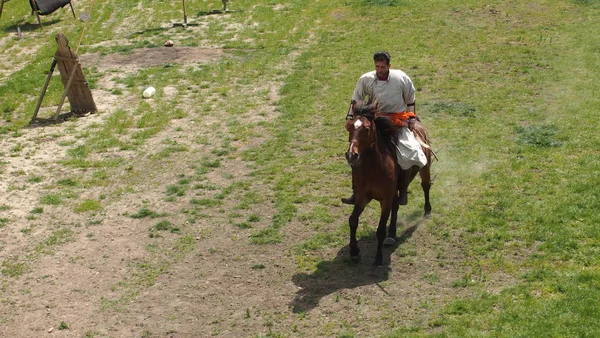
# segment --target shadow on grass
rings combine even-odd
[[[348,244],[340,249],[334,259],[319,263],[316,271],[311,274],[301,273],[295,275],[291,278],[295,285],[301,288],[296,294],[291,304],[292,309],[294,313],[307,312],[315,308],[323,297],[343,289],[350,289],[366,285],[375,284],[386,294],[385,288],[378,284],[389,279],[391,255],[401,245],[407,241],[425,220],[422,218],[404,230],[401,235],[397,237],[394,245],[384,247],[383,266],[372,266],[377,246],[377,240],[375,235],[359,240],[362,258],[357,264],[350,259]]]
[[[199,11],[196,15],[196,17],[212,15],[229,14],[238,12],[242,12],[239,10],[232,10],[228,9],[225,11],[218,9],[213,9],[215,10],[207,11]]]
[[[36,22],[30,22],[23,20],[21,20],[13,24],[4,28],[4,31],[8,33],[16,33],[18,28],[24,33],[28,32],[37,31],[43,31],[39,24]],[[60,20],[54,19],[46,21],[42,20],[42,24],[44,28],[49,27],[60,22]]]
[[[26,126],[24,128],[32,129],[39,127],[45,127],[51,125],[56,125],[77,118],[82,118],[95,113],[95,112],[78,113],[72,112],[68,112],[59,114],[57,120],[52,117],[45,118],[43,117],[37,117]]]

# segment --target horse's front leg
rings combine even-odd
[[[363,212],[365,205],[363,204],[355,203],[353,211],[349,218],[350,236],[349,249],[350,247],[350,255],[353,260],[358,260],[359,258],[360,250],[357,243],[356,232],[358,227],[359,219],[360,214]]]
[[[374,265],[378,266],[383,264],[383,247],[384,241],[386,237],[386,229],[388,218],[389,218],[392,201],[390,200],[380,202],[381,208],[381,212],[379,224],[377,230],[377,238],[378,242],[377,246],[377,250]]]

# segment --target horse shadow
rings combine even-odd
[[[350,289],[362,286],[374,284],[381,288],[383,292],[387,293],[384,287],[380,286],[381,282],[388,280],[391,270],[390,266],[391,256],[396,250],[412,236],[425,219],[421,218],[402,232],[397,238],[394,245],[384,247],[384,255],[383,266],[372,266],[377,245],[377,240],[375,234],[359,240],[362,257],[358,263],[351,260],[349,253],[349,248],[347,244],[339,250],[335,258],[329,261],[320,262],[317,266],[317,270],[311,274],[303,273],[295,274],[291,279],[299,289],[290,305],[294,313],[308,312],[318,306],[320,299],[328,295],[343,289]]]

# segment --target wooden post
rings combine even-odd
[[[30,122],[32,124],[35,120],[39,111],[40,107],[51,79],[55,68],[57,64],[57,60],[55,59],[54,58],[49,72],[47,76],[46,81],[44,85],[37,103],[33,116]]]
[[[1,19],[4,3],[5,2],[9,0],[7,0],[0,0],[0,17]]]
[[[187,23],[186,7],[185,0],[181,0],[183,1],[183,5],[184,21],[184,25],[188,24]]]

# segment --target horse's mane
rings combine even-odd
[[[396,147],[395,145],[398,139],[399,130],[395,128],[391,119],[385,116],[376,116],[380,111],[378,107],[378,103],[376,100],[375,102],[363,104],[364,103],[359,103],[355,106],[354,113],[358,116],[364,116],[369,120],[374,122],[376,127],[378,140],[380,140],[379,145],[390,152],[395,158],[396,154]]]

